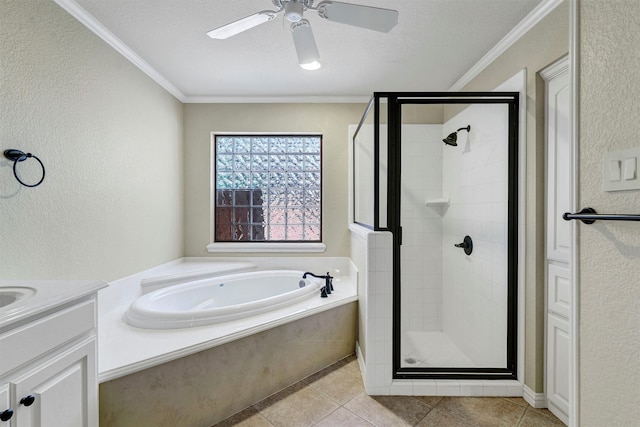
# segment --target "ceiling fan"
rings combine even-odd
[[[318,51],[309,21],[303,18],[304,11],[311,10],[317,12],[320,17],[327,20],[382,32],[388,32],[398,23],[398,11],[394,10],[333,1],[322,1],[314,8],[314,0],[271,0],[278,10],[264,10],[206,32],[208,36],[215,39],[225,39],[274,19],[278,13],[284,12],[284,17],[291,22],[291,30],[300,66],[308,70],[315,70],[321,67]]]

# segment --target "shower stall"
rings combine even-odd
[[[388,297],[391,301],[392,355],[391,374],[393,379],[517,380],[517,341],[518,181],[519,92],[419,93],[374,93],[352,140],[352,222],[373,231],[386,231],[391,234],[391,249],[388,253],[392,260],[390,279]],[[381,305],[388,301],[375,300]]]

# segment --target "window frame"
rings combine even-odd
[[[276,252],[294,252],[317,253],[326,251],[326,246],[323,241],[324,237],[323,228],[323,198],[323,134],[318,132],[211,132],[210,139],[210,215],[209,219],[210,229],[210,242],[206,248],[208,252],[252,252],[256,253],[265,252],[271,253]],[[217,192],[216,186],[217,172],[216,137],[220,136],[238,137],[242,136],[253,137],[259,136],[264,137],[296,137],[307,136],[320,138],[320,241],[215,241],[216,202]]]

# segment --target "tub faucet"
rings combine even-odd
[[[331,274],[328,271],[326,274],[326,285],[330,291],[332,291],[334,290],[333,283],[332,285],[333,277],[329,275]]]
[[[325,286],[321,288],[321,297],[324,298],[331,294],[333,289],[332,281],[333,277],[327,272],[326,275],[317,275],[313,273],[309,272],[305,272],[301,278],[306,279],[308,275],[309,275],[316,278],[324,279],[325,281]]]

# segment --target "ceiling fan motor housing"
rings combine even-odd
[[[293,22],[297,22],[301,20],[303,15],[303,4],[296,1],[291,1],[285,4],[285,15],[288,21]]]
[[[287,20],[291,22],[297,22],[302,19],[304,10],[313,5],[313,0],[273,0],[274,5],[280,9],[284,9],[284,14]]]

